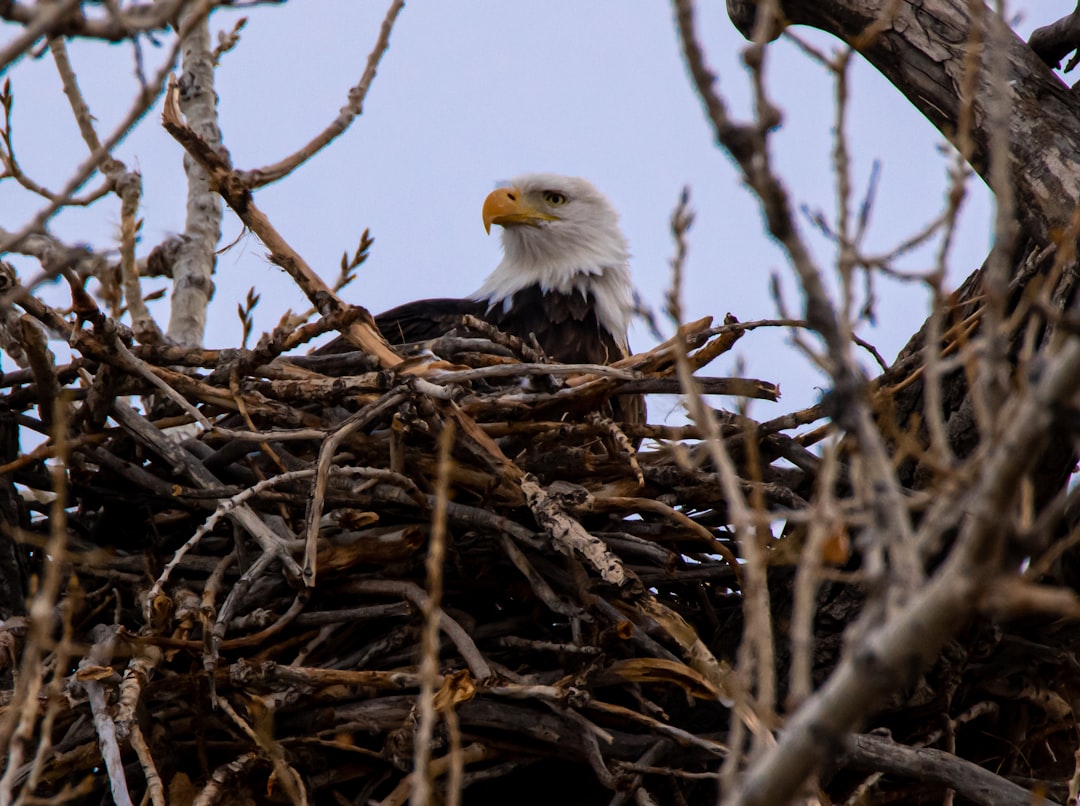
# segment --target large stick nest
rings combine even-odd
[[[393,373],[377,369],[367,353],[297,356],[283,354],[334,322],[267,337],[253,350],[206,351],[132,345],[127,335],[75,293],[86,327],[65,329],[77,352],[70,365],[51,369],[36,329],[24,332],[29,369],[5,375],[4,604],[10,616],[0,630],[6,687],[2,728],[13,749],[7,775],[42,798],[115,797],[119,788],[172,803],[263,801],[403,804],[418,784],[413,763],[428,753],[436,790],[464,788],[467,802],[623,802],[641,787],[668,803],[712,800],[735,702],[747,702],[746,680],[731,670],[743,639],[745,550],[733,535],[724,482],[697,428],[618,424],[608,417],[642,392],[679,392],[676,367],[699,369],[732,345],[740,325],[689,324],[672,341],[612,367],[566,367],[533,361],[527,345],[481,327],[416,347]],[[740,489],[759,527],[754,538],[769,559],[781,697],[786,687],[793,564],[804,550],[806,502],[813,496],[821,460],[807,448],[823,432],[792,433],[821,416],[815,409],[762,423],[732,412],[712,411]],[[990,677],[961,648],[910,701],[898,702],[883,721],[912,743],[934,743],[944,729],[937,714],[986,720],[987,677],[1007,703],[1022,684],[1008,669]],[[964,754],[981,762],[1048,765],[1049,739],[1067,727],[1067,709],[1028,709],[1039,726],[1009,748],[976,741]],[[808,657],[817,681],[835,660],[842,631],[862,601],[849,586],[828,583],[821,590],[815,649]],[[775,399],[776,388],[759,380],[698,378],[699,388],[712,393]],[[817,568],[852,563],[843,529],[815,545]],[[972,631],[983,655],[1017,652],[1006,635]],[[848,767],[874,766],[872,736],[848,752]],[[15,437],[31,428],[52,437],[18,456]],[[64,321],[29,299],[39,319],[64,330]],[[1067,659],[1044,648],[1047,667],[1064,668]],[[935,788],[932,780],[906,789],[912,800]],[[961,748],[966,721],[949,727]],[[838,775],[838,792],[858,780]],[[36,722],[30,700],[47,714]]]

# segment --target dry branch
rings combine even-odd
[[[1045,246],[1055,242],[1055,234],[1076,229],[1076,212],[1080,204],[1080,119],[1075,112],[1075,102],[1067,88],[1031,49],[981,2],[969,3],[962,0],[785,0],[779,4],[786,23],[820,28],[855,46],[859,53],[884,74],[915,107],[965,154],[973,168],[990,181],[993,109],[1000,93],[987,66],[992,56],[987,48],[977,55],[984,68],[979,71],[970,98],[965,92],[965,65],[973,23],[971,11],[976,8],[993,30],[987,38],[1004,43],[1012,105],[1008,118],[1009,176],[1016,193],[1016,215],[1024,231]],[[745,35],[751,36],[759,4],[750,0],[727,0],[730,18]],[[964,128],[958,125],[965,103],[971,103],[972,126],[970,150],[954,139]]]
[[[227,160],[184,122],[179,103],[179,87],[171,81],[162,113],[163,125],[184,147],[192,157],[207,173],[212,187],[270,251],[270,259],[289,274],[323,317],[337,314],[345,308],[345,304],[289,245],[254,203],[249,189],[230,166]],[[378,358],[383,367],[392,367],[401,362],[401,358],[391,350],[375,326],[373,318],[367,312],[343,331],[343,335],[357,346]]]

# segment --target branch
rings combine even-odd
[[[868,486],[872,486],[878,503],[872,508],[873,521],[868,526],[867,545],[887,548],[900,592],[921,577],[911,538],[911,523],[893,467],[869,401],[866,376],[850,351],[851,323],[839,315],[828,294],[823,275],[793,220],[789,195],[771,165],[766,136],[779,121],[779,114],[765,98],[761,73],[764,56],[760,51],[746,58],[754,67],[757,120],[750,124],[737,124],[729,117],[725,103],[715,88],[716,76],[708,66],[695,32],[694,10],[692,0],[675,0],[676,17],[682,46],[689,70],[719,144],[736,160],[753,192],[759,197],[769,232],[782,244],[803,288],[806,324],[820,335],[827,348],[827,369],[834,382],[829,410],[835,421],[857,438],[860,452],[866,463]]]
[[[957,136],[962,108],[970,99],[972,110],[970,164],[989,184],[992,112],[995,101],[995,84],[985,48],[971,99],[964,98],[964,62],[972,26],[969,3],[958,0],[819,0],[782,0],[781,7],[786,23],[814,26],[854,45],[960,152],[967,153]],[[1080,200],[1080,121],[1073,96],[1042,60],[995,15],[987,9],[987,41],[1004,43],[1013,105],[1009,117],[1009,175],[1016,193],[1015,210],[1025,232],[1045,246],[1055,242],[1054,234],[1072,226]],[[749,0],[728,0],[729,16],[745,37],[752,31],[758,4]]]
[[[937,749],[909,747],[879,735],[853,735],[841,763],[846,767],[884,773],[956,790],[960,796],[982,806],[1030,806],[1037,801],[1030,791],[978,765]],[[1054,805],[1044,797],[1040,801],[1048,806]]]
[[[21,19],[16,20],[26,25],[25,30],[4,48],[0,50],[0,73],[12,62],[23,55],[41,36],[53,30],[66,18],[71,16],[73,11],[80,6],[80,0],[65,0],[65,3],[38,5]],[[0,5],[0,17],[7,19],[14,19],[11,15],[11,10],[27,10],[15,4],[10,11]]]
[[[140,341],[153,342],[161,340],[160,330],[150,314],[143,299],[135,255],[136,238],[138,229],[137,214],[142,191],[141,175],[137,172],[129,171],[123,162],[111,155],[101,164],[108,181],[105,185],[117,194],[121,201],[121,223],[120,272],[134,331]],[[54,37],[48,42],[64,88],[84,141],[91,152],[99,150],[101,145],[89,108],[81,91],[63,39]],[[103,272],[96,275],[109,296],[114,317],[120,317],[120,294],[112,273]]]
[[[122,9],[116,4],[110,4],[110,13],[104,18],[87,17],[83,8],[79,13],[72,13],[81,3],[77,0],[56,5],[38,3],[30,4],[9,0],[0,5],[0,19],[27,26],[27,37],[33,32],[33,41],[43,35],[94,38],[112,42],[121,42],[141,33],[167,30],[171,22],[184,4],[184,0],[156,0],[152,2],[132,5]],[[7,63],[0,59],[0,69]]]
[[[184,123],[179,104],[179,91],[175,81],[170,83],[162,114],[163,126],[207,172],[211,185],[247,226],[270,251],[270,261],[286,270],[322,316],[339,314],[346,305],[274,228],[263,212],[255,205],[249,190],[223,156],[213,149],[194,131]],[[377,358],[383,367],[396,367],[402,360],[389,346],[378,330],[369,312],[364,311],[358,321],[350,323],[342,332],[348,341]]]
[[[977,607],[981,594],[996,582],[1004,528],[1019,491],[1022,476],[1039,458],[1037,447],[1045,442],[1060,407],[1066,406],[1080,387],[1080,341],[1073,339],[1049,359],[1042,374],[1028,394],[1017,397],[1000,415],[1006,426],[997,440],[984,445],[984,455],[974,459],[983,470],[966,499],[938,502],[954,514],[948,525],[931,512],[916,537],[920,543],[931,542],[959,519],[963,521],[954,549],[928,582],[885,622],[873,625],[876,608],[864,613],[850,633],[861,638],[847,648],[843,659],[824,685],[792,716],[774,748],[751,763],[739,788],[727,794],[724,805],[754,806],[788,802],[836,748],[895,692],[909,686]]]
[[[26,239],[42,232],[45,222],[72,199],[74,195],[110,156],[111,150],[122,141],[157,99],[166,86],[166,81],[174,66],[179,52],[181,37],[174,46],[151,81],[143,86],[128,112],[110,135],[76,169],[72,176],[46,207],[41,210],[18,232],[0,234],[0,257],[11,250],[18,250]],[[55,276],[46,273],[33,280],[20,290],[20,294],[32,292],[36,285]],[[212,0],[204,0],[196,7],[199,15],[209,13]]]
[[[239,179],[252,189],[266,185],[282,178],[311,158],[345,131],[362,112],[363,104],[374,77],[379,63],[389,46],[389,37],[397,17],[405,4],[404,0],[393,0],[383,20],[378,38],[368,58],[365,70],[358,84],[349,90],[347,103],[340,111],[338,116],[319,134],[295,153],[274,164],[248,171],[238,172]]]
[[[1080,46],[1080,2],[1073,12],[1051,24],[1035,30],[1029,38],[1029,45],[1049,67],[1058,68],[1062,59]],[[1070,70],[1075,64],[1075,59],[1066,67],[1066,71]]]
[[[202,344],[205,329],[207,308],[213,293],[212,275],[216,264],[216,247],[221,235],[222,210],[205,168],[190,155],[185,155],[184,166],[187,182],[187,215],[184,235],[173,265],[173,288],[167,336],[171,342],[189,347],[196,347]],[[179,87],[179,102],[191,129],[212,151],[221,149],[221,135],[217,115],[217,97],[214,85],[214,69],[208,21],[205,16],[189,23],[186,11],[184,17],[186,33],[182,38],[183,66],[182,78],[174,84]]]

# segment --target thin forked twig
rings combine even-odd
[[[378,65],[389,46],[389,39],[395,22],[405,4],[404,0],[393,0],[384,17],[377,40],[368,57],[364,72],[358,84],[349,90],[347,103],[340,111],[339,115],[321,132],[296,152],[274,164],[260,168],[238,172],[238,177],[247,187],[254,189],[274,182],[284,177],[315,155],[345,131],[362,112],[363,104],[375,76]]]

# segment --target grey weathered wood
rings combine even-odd
[[[980,766],[949,753],[933,748],[916,748],[897,743],[886,737],[872,734],[852,736],[841,763],[852,768],[884,772],[901,777],[940,785],[954,790],[964,798],[982,806],[1028,806],[1037,801],[1030,791]],[[1049,801],[1043,799],[1043,803],[1049,805]]]
[[[1029,45],[1048,65],[1057,68],[1061,60],[1080,45],[1080,2],[1075,11],[1051,24],[1035,30],[1029,39]],[[1064,69],[1071,70],[1077,57],[1074,57]]]

